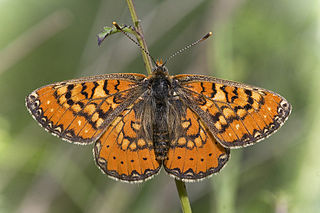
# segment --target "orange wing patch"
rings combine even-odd
[[[253,144],[275,132],[285,122],[291,111],[291,106],[283,97],[270,91],[256,87],[252,87],[238,83],[214,78],[213,77],[197,75],[178,75],[173,78],[177,79],[184,89],[178,91],[182,93],[192,109],[197,112],[220,143],[226,147],[240,147]]]
[[[146,180],[159,172],[161,164],[156,159],[155,153],[153,148],[153,144],[150,140],[146,138],[141,127],[141,119],[137,117],[137,113],[136,110],[142,110],[137,108],[137,102],[142,101],[137,99],[136,103],[126,109],[113,121],[106,131],[96,143],[94,149],[94,153],[97,165],[105,173],[115,179],[130,182],[138,182]]]
[[[26,103],[27,107],[35,119],[47,130],[53,134],[69,141],[83,144],[93,142],[101,135],[105,128],[112,120],[116,116],[127,106],[131,104],[136,99],[139,94],[138,84],[144,77],[139,74],[110,74],[108,75],[91,77],[63,82],[46,86],[32,92],[26,99]]]
[[[182,119],[181,125],[183,130],[181,136],[174,141],[171,142],[168,154],[168,159],[164,161],[165,170],[171,175],[184,181],[191,181],[200,180],[217,172],[225,165],[229,158],[229,149],[225,148],[218,143],[217,142],[212,135],[206,128],[204,124],[196,114],[191,109],[187,108],[185,116]]]

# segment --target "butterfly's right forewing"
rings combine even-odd
[[[270,135],[280,128],[290,114],[291,106],[284,98],[277,94],[264,89],[234,82],[201,75],[179,75],[172,78],[178,82],[177,91],[193,111],[197,113],[218,141],[225,147],[241,147],[253,144]]]

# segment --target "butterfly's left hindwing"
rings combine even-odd
[[[178,81],[178,86],[176,91],[184,100],[188,104],[192,110],[196,112],[218,141],[225,147],[240,147],[250,145],[268,136],[276,131],[285,121],[289,115],[291,110],[291,106],[284,98],[277,94],[267,90],[238,83],[206,76],[198,75],[178,75],[173,77],[174,81]]]
[[[101,135],[112,120],[128,106],[132,104],[135,100],[143,91],[141,87],[141,83],[146,76],[138,74],[108,74],[106,75],[89,77],[67,81],[45,86],[34,91],[26,99],[26,106],[35,119],[49,132],[62,138],[68,141],[83,144],[90,143],[94,141]]]
[[[144,111],[145,101],[141,96],[135,103],[126,108],[110,125],[96,143],[94,149],[94,154],[97,165],[103,172],[114,179],[129,182],[141,182],[150,178],[159,172],[161,164],[156,159],[153,143],[151,139],[146,133],[143,127],[143,117],[141,112]]]

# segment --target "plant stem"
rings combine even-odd
[[[185,183],[179,180],[175,179],[175,181],[179,196],[181,204],[181,207],[183,211],[183,213],[190,213],[192,212],[190,202],[188,197]]]
[[[143,35],[143,31],[141,25],[140,26],[140,21],[137,16],[132,0],[126,0],[132,19],[135,28],[138,33],[136,37],[138,41],[142,48],[148,52],[149,52]],[[175,181],[180,200],[181,204],[181,207],[184,213],[190,213],[192,212],[189,200],[186,189],[185,183],[179,180],[175,179]],[[152,72],[152,63],[150,58],[141,48],[141,53],[148,73],[151,74]]]
[[[140,21],[137,16],[134,5],[132,0],[126,0],[131,16],[134,26],[138,34],[136,37],[138,41],[142,48],[148,52],[149,52],[147,48],[146,42],[143,35],[143,31],[141,25],[140,26]],[[141,52],[146,69],[149,75],[150,74],[152,73],[152,63],[150,57],[144,52],[146,51],[141,50]]]

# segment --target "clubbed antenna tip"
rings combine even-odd
[[[121,31],[122,30],[118,24],[116,23],[118,22],[113,21],[112,23],[117,29]]]
[[[201,39],[200,40],[199,42],[201,42],[205,40],[214,34],[211,32],[210,32],[208,33]]]

